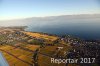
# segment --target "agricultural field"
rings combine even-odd
[[[1,51],[7,61],[9,65],[10,66],[82,66],[79,64],[73,64],[67,63],[69,64],[61,63],[59,64],[55,63],[51,63],[51,58],[56,58],[54,59],[59,58],[61,59],[66,58],[64,59],[69,58],[77,58],[84,57],[87,51],[91,50],[91,49],[96,47],[96,50],[98,51],[100,46],[100,45],[95,42],[95,43],[90,42],[86,42],[78,38],[75,38],[71,36],[67,35],[63,36],[65,37],[60,37],[56,35],[52,35],[44,33],[32,32],[23,31],[10,29],[8,30],[4,30],[0,32],[0,53]],[[99,52],[96,52],[94,50],[94,55],[89,52],[89,56],[93,56],[94,58],[96,53],[99,54]],[[98,66],[98,64],[92,64],[92,66]],[[84,54],[81,54],[81,52],[83,52],[84,50]],[[83,66],[85,65],[84,63]],[[90,47],[87,47],[88,46]],[[90,50],[87,50],[88,49]]]
[[[5,31],[1,32],[0,37],[0,42],[1,40],[0,46],[0,50],[3,54],[5,58],[10,66],[34,66],[34,62],[35,62],[33,58],[34,54],[34,51],[38,49],[39,49],[38,54],[38,65],[42,66],[46,65],[46,63],[50,65],[51,64],[50,62],[50,58],[54,55],[56,48],[60,46],[61,48],[61,46],[63,47],[63,45],[57,44],[58,45],[49,46],[50,44],[54,44],[52,43],[58,39],[58,38],[59,37],[55,36],[39,33],[35,33],[22,31],[13,31],[13,29],[10,33],[10,30],[8,34],[8,31]],[[63,51],[64,50],[68,49],[66,48],[65,47],[67,47],[67,45],[64,47]],[[42,40],[44,41],[41,41]],[[45,45],[46,44],[48,45]],[[41,46],[42,45],[44,46]],[[47,63],[48,62],[50,63]]]
[[[22,32],[25,33],[27,35],[28,35],[38,38],[44,39],[49,41],[53,41],[57,39],[59,37],[55,36],[50,36],[46,34],[39,33],[29,32]]]
[[[7,61],[7,60],[10,66],[16,65],[15,66],[29,66],[33,64],[32,60],[33,61],[32,56],[33,56],[33,52],[30,52],[17,47],[9,46],[9,45],[3,45],[3,46],[0,46],[0,50],[3,54]],[[30,45],[27,45],[27,47],[26,48],[28,48],[29,47],[31,50],[33,50],[33,51],[36,50],[39,46],[32,46],[30,47]],[[33,48],[32,47],[33,47]],[[32,48],[32,49],[31,48]]]

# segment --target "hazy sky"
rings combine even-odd
[[[99,0],[0,0],[0,20],[15,19],[22,18],[33,17],[37,17],[52,16],[62,15],[77,14],[97,14],[99,13],[100,15],[100,7],[99,3],[100,4]]]

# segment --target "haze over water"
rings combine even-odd
[[[25,19],[15,20],[2,21],[0,22],[0,26],[28,26],[27,30],[26,28],[27,31],[40,32],[44,32],[54,34],[60,35],[67,34],[82,38],[83,39],[100,39],[100,15],[95,15],[93,16],[89,15],[89,16],[87,15],[83,16],[85,15],[81,16],[83,15],[79,16],[81,15],[77,16],[77,15],[75,16],[59,16],[51,17],[37,18],[33,17],[35,18],[29,18]]]
[[[0,0],[0,26],[28,26],[27,31],[44,32],[55,34],[61,35],[62,34],[67,34],[71,35],[85,39],[100,39],[100,1],[98,0]],[[57,16],[59,15],[64,15],[62,16]],[[50,17],[45,17],[47,16],[52,16]],[[97,14],[98,15],[93,15],[93,14]],[[73,16],[68,16],[68,15],[72,15]],[[92,15],[89,15],[90,13]],[[77,15],[79,16],[74,16]],[[88,15],[86,15],[87,13]],[[83,14],[85,15],[82,15]],[[30,18],[31,17],[33,18]],[[15,19],[17,20],[14,20]]]

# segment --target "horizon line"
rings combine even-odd
[[[0,21],[4,21],[17,20],[25,19],[32,18],[44,18],[51,17],[64,16],[73,16],[86,15],[100,15],[100,13],[96,13],[92,14],[70,14],[60,15],[56,15],[44,16],[33,16],[27,17],[17,18],[5,19],[0,19]]]

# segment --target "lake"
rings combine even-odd
[[[52,22],[44,25],[43,23],[42,25],[40,21],[40,24],[35,24],[34,26],[34,22],[29,25],[29,26],[30,27],[25,30],[29,31],[44,32],[54,34],[60,35],[67,34],[82,38],[83,39],[88,39],[86,40],[95,39],[100,39],[100,19],[99,18],[95,19],[91,19],[83,20],[84,19],[76,20],[71,20],[64,22],[63,21],[59,22],[60,21],[56,22]]]
[[[29,27],[25,30],[29,31],[38,32],[42,32],[54,34],[61,35],[66,34],[71,35],[82,38],[83,39],[100,39],[100,18],[95,17],[97,18],[73,18],[73,20],[71,16],[71,18],[66,18],[62,17],[64,18],[59,17],[59,19],[55,17],[53,20],[53,18],[49,18],[48,20],[48,18],[44,19],[45,18],[40,19],[36,18],[33,19],[33,18],[23,20],[5,21],[0,22],[0,26],[27,26]]]

